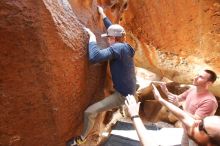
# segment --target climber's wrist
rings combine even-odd
[[[138,115],[134,115],[132,116],[131,117],[132,122],[135,118],[140,118],[140,116]]]
[[[101,13],[102,20],[103,19],[107,17],[105,13],[103,13],[105,12]]]

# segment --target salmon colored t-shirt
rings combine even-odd
[[[181,98],[185,100],[185,105],[183,107],[184,111],[185,111],[193,115],[197,115],[201,117],[201,118],[205,118],[203,117],[214,115],[218,107],[218,104],[216,99],[214,95],[208,91],[203,93],[199,93],[199,95],[196,91],[196,88],[194,87],[192,87],[180,95],[180,99]]]

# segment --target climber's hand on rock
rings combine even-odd
[[[96,42],[96,37],[94,33],[88,28],[84,27],[83,29],[88,33],[90,37],[89,42]]]
[[[102,7],[101,6],[97,6],[98,13],[103,17],[101,18],[105,18],[106,16]]]
[[[88,33],[91,33],[91,30],[89,28],[85,27],[83,28],[84,30],[85,31]]]
[[[97,6],[97,11],[98,9],[99,14],[103,14],[104,12],[103,8],[101,6]]]
[[[84,27],[84,29],[90,36],[95,34],[88,28]]]

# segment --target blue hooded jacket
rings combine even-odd
[[[135,93],[136,84],[135,69],[133,58],[135,53],[135,51],[129,44],[125,43],[118,43],[118,42],[113,44],[109,47],[104,49],[100,49],[97,44],[96,42],[90,42],[89,45],[89,61],[92,63],[96,63],[109,60],[110,62],[110,69],[113,83],[114,87],[121,95],[126,96],[130,94],[134,95]],[[111,24],[110,20],[107,17],[103,19],[103,20],[106,27],[107,29]]]

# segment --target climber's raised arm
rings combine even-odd
[[[103,8],[99,6],[97,6],[98,13],[100,14],[103,20],[104,26],[105,24],[105,26],[107,30],[109,26],[113,24],[112,23],[109,18],[108,18],[104,12]]]

